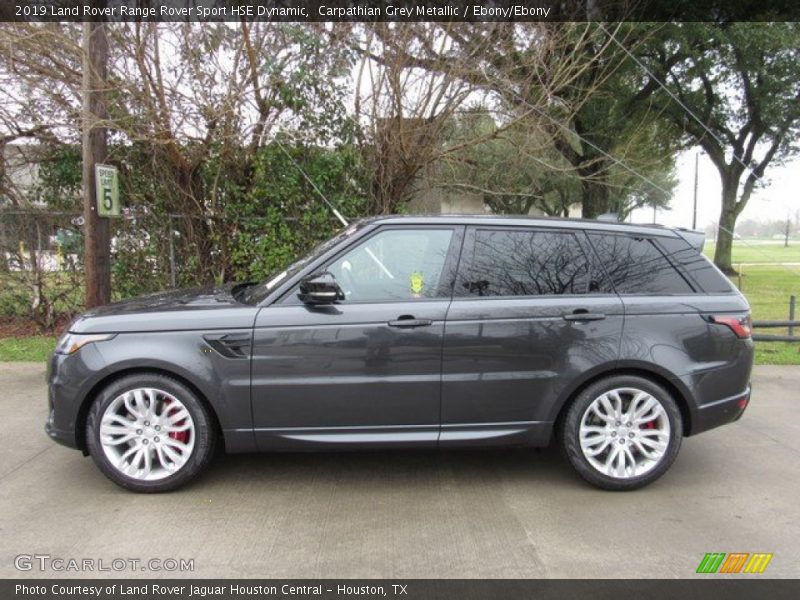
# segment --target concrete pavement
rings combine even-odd
[[[756,367],[753,399],[746,415],[737,423],[686,440],[672,470],[654,485],[634,493],[604,493],[583,483],[554,450],[487,450],[442,452],[426,451],[220,456],[201,481],[175,493],[148,496],[129,493],[112,484],[81,453],[55,445],[43,433],[46,405],[43,365],[0,362],[0,577],[92,577],[97,573],[17,571],[14,556],[44,554],[57,558],[124,559],[194,559],[194,572],[141,572],[142,576],[247,577],[515,578],[520,577],[691,577],[705,552],[771,552],[775,554],[763,577],[800,577],[800,367]],[[124,570],[110,576],[137,576]]]

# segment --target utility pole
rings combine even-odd
[[[83,22],[83,66],[82,165],[85,247],[86,307],[90,308],[109,303],[111,299],[110,260],[110,234],[109,219],[98,216],[96,196],[95,163],[104,163],[107,156],[107,133],[102,121],[107,118],[106,92],[107,78],[108,42],[105,23],[101,21]],[[92,3],[102,7],[106,1],[101,0]]]
[[[693,215],[692,228],[694,231],[697,227],[696,225],[697,215],[697,207],[698,185],[698,172],[699,152],[696,152],[695,157],[694,189],[693,211]]]
[[[785,240],[784,247],[789,247],[789,239],[791,228],[791,219],[789,210],[787,208],[787,214],[785,228]]]

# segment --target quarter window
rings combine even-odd
[[[383,231],[371,237],[330,264],[328,269],[334,276],[345,294],[345,302],[363,302],[404,301],[435,297],[440,294],[440,282],[453,233],[451,229],[398,229]]]
[[[732,289],[730,282],[711,262],[696,250],[685,240],[681,238],[659,238],[658,243],[667,256],[675,263],[679,264],[688,275],[707,293],[730,293]]]
[[[611,292],[615,290],[620,294],[641,294],[664,295],[693,293],[692,287],[667,259],[656,245],[653,239],[626,235],[602,234],[589,234],[590,240],[599,255],[607,273],[597,273],[598,287],[601,292]]]
[[[588,277],[588,263],[575,235],[570,232],[557,232],[526,230],[498,230],[480,229],[475,232],[474,252],[461,284],[461,293],[480,296],[523,296],[581,294],[586,293]]]

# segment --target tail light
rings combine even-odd
[[[742,317],[727,315],[710,315],[707,319],[712,323],[727,326],[739,339],[747,339],[752,337],[752,323],[750,314],[745,315],[747,316]]]

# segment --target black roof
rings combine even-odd
[[[506,225],[530,226],[605,231],[616,231],[628,233],[656,234],[670,237],[705,236],[704,232],[678,228],[673,228],[655,224],[634,224],[600,220],[550,217],[515,215],[456,215],[435,214],[431,215],[393,215],[369,217],[362,222],[410,224],[434,224],[485,225],[495,223]]]

